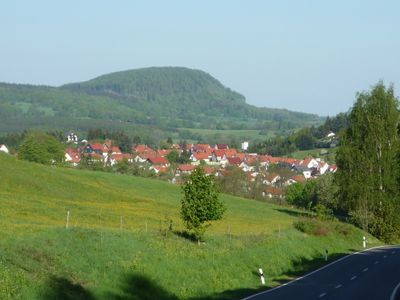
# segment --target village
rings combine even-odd
[[[204,143],[194,144],[188,143],[183,145],[173,143],[166,149],[154,149],[144,144],[133,145],[129,154],[125,153],[110,140],[92,143],[85,140],[78,141],[78,137],[74,134],[69,134],[67,140],[68,145],[65,150],[65,163],[71,167],[79,167],[83,160],[87,163],[95,163],[106,166],[115,167],[120,164],[135,165],[157,177],[167,177],[169,182],[179,184],[183,182],[197,166],[201,165],[206,173],[221,178],[228,175],[233,168],[240,170],[244,173],[246,179],[249,184],[257,180],[262,183],[261,193],[264,198],[285,198],[284,191],[286,187],[299,182],[304,182],[336,171],[337,167],[333,164],[330,165],[321,158],[307,157],[301,160],[288,157],[278,157],[248,152],[249,142],[243,142],[240,149],[231,148],[226,144],[220,144],[212,145]],[[183,156],[187,157],[185,163],[170,159],[172,157],[178,157]],[[6,152],[6,146],[2,144],[0,150]]]

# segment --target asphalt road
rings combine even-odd
[[[400,300],[400,246],[389,246],[372,249],[344,257],[325,266],[298,279],[273,289],[250,296],[244,299],[258,300],[293,299],[298,300],[321,299],[325,300],[332,299],[341,299],[392,300]],[[394,292],[397,286],[397,296],[394,296]]]

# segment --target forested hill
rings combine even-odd
[[[201,117],[238,118],[273,120],[291,120],[299,123],[318,120],[317,116],[309,114],[290,112],[286,110],[260,108],[246,104],[244,96],[224,86],[216,79],[205,72],[181,67],[153,67],[141,69],[125,71],[108,74],[85,82],[65,85],[61,88],[96,95],[102,95],[121,100],[128,105],[143,111],[148,115],[152,115],[182,118],[201,122]]]
[[[138,124],[155,126],[161,128],[196,128],[219,129],[265,129],[278,128],[291,129],[321,122],[321,118],[316,115],[289,111],[284,109],[259,108],[246,103],[244,96],[224,86],[217,80],[205,72],[181,67],[154,67],[113,73],[84,82],[67,84],[60,87],[49,87],[0,83],[0,117],[15,120],[21,119],[25,120],[43,118],[62,118],[64,124],[73,119],[75,124],[96,120],[109,121],[121,123]]]

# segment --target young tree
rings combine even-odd
[[[199,243],[204,234],[207,227],[210,226],[210,221],[218,220],[221,219],[226,209],[225,205],[219,200],[219,191],[217,185],[213,176],[206,175],[203,168],[199,167],[194,170],[189,179],[182,187],[184,195],[181,202],[181,216],[187,229],[193,231],[194,234]]]
[[[399,118],[398,103],[392,87],[386,88],[383,83],[379,83],[369,92],[364,92],[359,94],[350,114],[349,119],[349,126],[342,136],[341,145],[337,154],[338,171],[334,177],[339,187],[339,205],[353,216],[354,221],[364,229],[387,241],[395,235],[400,236],[400,222],[398,214],[393,213],[399,206],[399,189],[396,180],[398,179],[399,127]]]

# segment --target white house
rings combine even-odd
[[[268,185],[273,185],[277,183],[281,178],[279,174],[268,174],[263,181],[263,184]]]
[[[302,172],[305,178],[306,179],[310,179],[312,176],[312,170],[305,170]]]
[[[324,175],[329,168],[329,165],[325,162],[321,161],[319,165],[319,171],[321,175]]]
[[[77,144],[78,142],[78,136],[74,133],[72,132],[68,134],[67,137],[67,143],[73,143]]]
[[[7,147],[5,146],[7,145],[1,144],[0,147],[0,151],[5,153],[9,154],[9,151]]]
[[[329,132],[326,137],[329,138],[334,138],[335,137],[335,133],[333,132]]]
[[[239,166],[244,172],[249,172],[254,171],[254,167],[253,166],[249,166],[246,162],[243,161]]]
[[[243,151],[247,151],[249,147],[249,142],[247,141],[245,141],[241,143],[241,148]]]
[[[147,157],[144,155],[138,154],[140,155],[136,155],[134,158],[134,161],[139,163],[143,163],[147,161]]]
[[[313,168],[317,168],[315,169],[319,168],[319,163],[316,159],[312,158],[308,158],[303,160],[300,162],[300,165],[304,166],[310,169]]]

